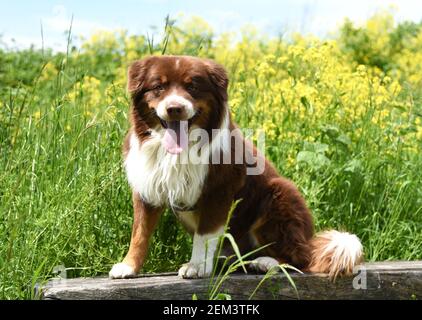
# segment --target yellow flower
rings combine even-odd
[[[53,63],[51,61],[47,63],[43,69],[40,77],[40,81],[46,81],[54,79],[57,76],[58,72],[58,71]]]
[[[89,107],[94,108],[98,108],[103,100],[104,98],[104,93],[101,88],[101,84],[99,80],[94,77],[90,76],[85,76],[81,81],[75,84],[72,91],[68,94],[68,98],[72,101],[76,101],[77,100],[86,103]]]
[[[367,69],[365,65],[359,65],[357,68],[357,73],[360,75],[365,75],[367,71]]]
[[[41,117],[41,112],[40,111],[36,111],[33,115],[36,120],[39,120]]]
[[[293,167],[296,163],[296,156],[295,158],[292,154],[288,154],[287,159],[287,165],[291,167]]]
[[[418,146],[415,137],[422,139],[420,117],[407,129],[411,134],[396,134],[406,128],[399,126],[410,121],[419,110],[419,97],[408,94],[422,88],[422,30],[417,31],[399,44],[400,50],[396,52],[391,37],[395,24],[390,11],[378,13],[356,29],[364,33],[363,41],[358,49],[362,49],[362,55],[357,59],[344,49],[344,39],[323,40],[294,33],[290,42],[264,38],[254,27],[243,28],[240,37],[229,32],[212,38],[212,28],[200,18],[187,19],[183,16],[172,30],[167,49],[167,54],[193,54],[212,58],[226,67],[231,80],[229,88],[229,103],[234,116],[241,126],[265,130],[267,139],[275,143],[286,142],[296,144],[306,141],[315,143],[321,136],[321,128],[331,124],[355,142],[369,131],[379,135],[380,139],[393,140],[409,144],[408,151],[416,150]],[[121,31],[96,33],[83,44],[83,54],[91,60],[92,65],[101,65],[104,54],[112,57],[114,63],[109,66],[112,83],[102,83],[93,76],[86,76],[72,87],[67,97],[74,105],[82,106],[84,116],[103,115],[103,119],[113,121],[121,107],[129,103],[125,91],[128,64],[146,54],[145,49],[148,45],[144,37],[130,35]],[[54,64],[45,67],[47,78],[54,76]],[[293,164],[296,157],[292,155],[285,155],[288,163]],[[367,142],[375,147],[376,138]]]
[[[114,120],[117,114],[118,110],[118,108],[117,107],[112,105],[107,108],[104,114],[104,118],[109,121],[110,121]]]

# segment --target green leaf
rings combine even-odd
[[[297,162],[300,163],[305,163],[311,167],[312,168],[317,170],[321,168],[330,164],[330,160],[323,154],[309,151],[302,151],[298,153],[297,158]]]
[[[329,147],[327,144],[325,144],[317,142],[312,143],[308,142],[305,142],[303,147],[304,151],[309,151],[323,154],[328,151]]]
[[[353,159],[347,163],[345,168],[344,169],[345,172],[354,173],[356,173],[361,172],[363,167],[361,161],[357,159]]]
[[[218,293],[217,297],[216,295],[216,300],[232,300],[231,295],[229,294],[222,293]]]
[[[333,125],[326,125],[321,128],[321,131],[328,135],[329,137],[334,139],[338,137],[340,135],[340,131],[338,127]]]
[[[297,156],[297,162],[303,162],[308,163],[308,164],[313,162],[316,156],[316,153],[311,151],[300,151]]]
[[[336,139],[335,141],[339,142],[345,145],[346,146],[350,146],[351,144],[351,140],[348,136],[344,134],[340,134]]]
[[[301,103],[305,106],[306,109],[310,109],[311,106],[308,100],[305,96],[302,96],[300,99]]]
[[[238,247],[236,242],[234,238],[231,234],[227,233],[223,235],[223,236],[229,240],[236,255],[239,260],[239,261],[243,261],[242,257],[240,253],[239,247]],[[245,273],[247,273],[247,271],[244,265],[242,265],[242,267]]]

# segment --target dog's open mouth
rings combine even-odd
[[[165,131],[162,141],[164,148],[165,146],[166,151],[172,154],[180,154],[184,150],[188,149],[188,141],[189,129],[193,121],[199,113],[198,112],[195,116],[188,120],[174,121],[166,121],[160,118],[161,124]]]
[[[182,151],[187,149],[188,145],[188,138],[189,124],[187,120],[179,121],[165,121],[161,120],[162,125],[166,129],[162,140],[163,145],[167,152],[174,154],[180,154]]]

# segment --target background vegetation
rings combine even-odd
[[[127,115],[129,101],[125,91],[126,69],[131,61],[153,53],[198,55],[215,59],[226,67],[230,75],[230,104],[233,115],[241,127],[265,129],[267,138],[266,151],[281,173],[296,182],[313,212],[318,230],[326,228],[344,229],[357,234],[363,240],[367,260],[422,259],[422,196],[421,179],[422,157],[422,25],[408,22],[397,24],[388,13],[381,12],[359,27],[347,21],[330,40],[299,36],[268,38],[247,27],[238,35],[226,34],[216,36],[205,22],[197,18],[179,24],[168,21],[162,39],[157,43],[143,36],[129,35],[123,31],[97,33],[75,48],[70,41],[68,53],[55,53],[50,50],[26,50],[0,49],[0,298],[32,298],[34,284],[52,276],[55,265],[65,265],[68,276],[92,276],[107,273],[112,265],[123,257],[128,247],[132,217],[130,193],[122,168],[121,143],[128,126]],[[144,272],[175,271],[190,256],[190,240],[171,213],[166,213],[154,237]]]

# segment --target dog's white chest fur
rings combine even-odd
[[[160,134],[153,132],[151,138],[141,144],[134,133],[130,138],[130,148],[125,161],[125,166],[129,183],[134,190],[139,193],[146,202],[156,207],[163,206],[193,208],[197,202],[201,194],[204,183],[208,173],[208,164],[199,164],[181,163],[177,160],[177,156],[169,153],[162,147]]]

